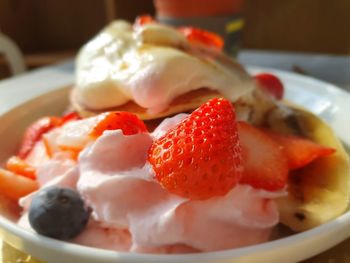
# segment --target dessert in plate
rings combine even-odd
[[[132,25],[123,21],[115,21],[81,49],[77,59],[76,82],[71,94],[72,112],[60,117],[55,116],[43,117],[28,127],[18,153],[9,159],[4,169],[0,170],[1,194],[18,201],[22,209],[18,225],[43,235],[83,245],[119,251],[150,253],[182,253],[215,251],[251,245],[269,241],[273,229],[283,224],[295,231],[307,230],[334,219],[347,209],[349,194],[349,161],[344,149],[329,127],[317,117],[303,109],[283,100],[283,85],[278,78],[270,74],[251,76],[237,63],[221,53],[223,41],[215,34],[194,28],[175,28],[160,24],[148,17],[141,17]]]

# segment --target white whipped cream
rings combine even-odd
[[[217,90],[233,102],[251,90],[253,86],[248,77],[240,71],[219,63],[209,57],[200,55],[195,52],[188,53],[184,51],[189,45],[186,39],[174,28],[159,24],[147,24],[143,26],[135,27],[124,21],[116,21],[108,26],[80,50],[76,63],[76,91],[78,102],[89,108],[98,110],[121,105],[131,100],[135,102],[142,107],[148,109],[149,113],[158,113],[165,109],[173,99],[190,91],[205,87]]]

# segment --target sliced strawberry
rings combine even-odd
[[[287,158],[278,143],[273,140],[263,132],[245,122],[238,122],[238,133],[242,148],[244,163],[244,171],[241,183],[250,185],[256,188],[261,188],[270,191],[275,191],[283,188],[287,184],[288,170],[288,163]]]
[[[38,189],[38,185],[36,181],[3,169],[0,169],[0,193],[12,199],[17,200],[22,197],[29,194],[34,191]]]
[[[124,135],[131,135],[148,131],[143,121],[141,120],[134,114],[126,112],[108,112],[99,115],[98,120],[96,124],[90,133],[91,136],[97,137],[103,134],[104,130],[112,130],[121,129]]]
[[[188,40],[190,42],[194,43],[198,43],[211,47],[213,47],[221,51],[224,45],[224,40],[218,35],[212,32],[207,31],[202,29],[191,27],[180,27],[178,30],[184,34]]]
[[[26,177],[32,179],[36,179],[36,169],[32,166],[28,164],[28,163],[21,159],[16,156],[11,156],[13,157],[9,158],[6,164],[6,169],[12,172]]]
[[[54,128],[59,126],[62,122],[61,118],[55,117],[43,117],[32,124],[26,129],[19,152],[18,152],[17,156],[22,159],[25,159],[32,149],[34,147],[35,143],[41,139],[42,135],[46,133]]]
[[[77,112],[73,111],[74,112],[70,112],[62,116],[61,120],[62,124],[62,125],[66,123],[71,121],[80,120],[81,118]]]
[[[242,168],[241,149],[238,138],[235,113],[231,102],[221,98],[222,99],[213,99],[204,104],[181,122],[179,125],[169,131],[162,137],[154,141],[149,151],[148,159],[155,172],[155,177],[164,188],[173,193],[191,199],[207,199],[216,196],[224,195],[234,187],[240,179],[242,174]]]
[[[283,98],[284,92],[284,88],[282,83],[280,79],[274,75],[269,73],[261,73],[254,76],[255,79],[261,88],[266,91],[274,97],[279,100]]]
[[[140,26],[151,23],[155,22],[155,20],[152,16],[148,15],[139,15],[141,16],[137,16],[134,23],[135,26]]]
[[[332,154],[336,151],[334,148],[326,147],[313,142],[307,139],[289,135],[284,135],[266,131],[265,133],[276,142],[277,142],[284,151],[286,155],[288,160],[288,164],[290,169],[297,169],[307,165],[318,158]]]
[[[79,155],[82,149],[80,148],[71,147],[67,146],[60,145],[59,148],[61,151],[65,151],[65,152],[69,153],[69,157],[73,160],[77,161]]]

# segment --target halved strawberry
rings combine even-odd
[[[73,111],[71,112],[69,112],[62,116],[61,120],[62,124],[62,125],[66,123],[71,121],[80,120],[81,118],[77,112]]]
[[[20,148],[18,153],[17,156],[22,159],[25,159],[26,157],[30,152],[34,146],[36,142],[40,140],[43,134],[44,134],[56,127],[60,125],[61,125],[62,121],[61,118],[57,117],[43,117],[32,124],[26,129]]]
[[[235,113],[232,104],[228,100],[222,99],[213,99],[204,104],[186,118],[177,126],[169,131],[162,137],[154,141],[149,151],[148,159],[155,172],[155,177],[164,188],[173,193],[191,199],[207,199],[216,196],[224,195],[234,187],[240,179],[242,174],[242,166],[241,149],[238,138]]]
[[[213,47],[221,51],[224,45],[224,41],[221,36],[218,35],[212,32],[211,32],[201,29],[193,27],[180,27],[178,30],[184,34],[188,40],[190,42],[203,44],[210,47]]]
[[[284,92],[284,88],[282,83],[280,79],[274,75],[269,73],[261,73],[254,76],[255,79],[261,88],[266,91],[274,97],[279,100],[283,98]]]
[[[6,169],[12,172],[26,177],[32,179],[36,179],[36,169],[32,166],[23,160],[16,156],[11,156],[7,161],[6,165]]]
[[[286,135],[274,133],[273,132],[265,131],[265,133],[277,143],[278,143],[285,153],[288,160],[288,164],[290,169],[297,169],[307,165],[318,158],[332,154],[336,151],[334,148],[326,147],[313,142],[307,139],[290,135]]]
[[[38,185],[36,181],[14,173],[0,168],[0,193],[12,199],[16,200],[24,196],[29,194],[34,191],[38,189]]]
[[[77,161],[79,155],[82,149],[80,148],[71,147],[67,146],[60,145],[59,148],[62,151],[67,152],[65,153],[70,154],[66,156],[69,157],[71,159],[75,161]]]
[[[141,16],[137,16],[134,23],[135,26],[141,26],[146,24],[155,22],[155,20],[152,16],[148,15],[139,15]]]
[[[92,129],[90,133],[91,136],[96,137],[102,135],[105,130],[112,130],[121,129],[124,135],[131,135],[148,131],[143,121],[139,119],[136,115],[128,112],[108,112],[101,114],[97,117],[98,119],[96,125]]]
[[[273,140],[262,131],[244,122],[238,122],[238,132],[243,154],[244,164],[244,171],[241,183],[250,185],[256,188],[261,188],[270,191],[275,191],[281,189],[286,185],[288,176],[288,161],[282,148]]]

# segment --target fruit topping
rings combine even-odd
[[[25,161],[16,156],[11,156],[13,157],[9,158],[6,164],[6,169],[10,171],[19,175],[21,175],[31,179],[36,179],[36,169]]]
[[[169,131],[163,136],[154,141],[149,151],[148,159],[152,166],[155,172],[155,177],[164,188],[173,193],[191,199],[207,199],[216,196],[222,196],[229,192],[238,182],[242,175],[242,168],[241,149],[238,138],[235,112],[233,106],[228,100],[215,98],[204,104],[183,120],[180,124]]]
[[[254,76],[254,78],[260,87],[261,88],[267,92],[275,98],[279,100],[283,99],[284,92],[284,88],[282,83],[280,79],[274,75],[269,73],[261,73]]]
[[[77,112],[73,111],[71,112],[69,112],[64,115],[63,115],[61,120],[62,124],[64,124],[70,121],[73,121],[81,119],[81,118]]]
[[[238,132],[241,145],[244,163],[244,171],[242,179],[239,183],[248,184],[256,188],[261,188],[270,191],[275,191],[284,188],[287,182],[288,174],[288,162],[282,147],[262,131],[244,122],[238,122]]]
[[[191,27],[180,27],[178,30],[183,33],[188,40],[190,42],[196,44],[200,44],[220,50],[222,50],[224,43],[223,39],[218,35],[212,32],[207,31],[202,29]]]
[[[50,187],[44,188],[34,195],[29,211],[29,222],[33,229],[39,234],[57,239],[66,240],[73,238],[83,231],[88,221],[90,214],[89,209],[85,206],[84,202],[78,193],[78,192],[68,188],[61,188],[54,186],[56,187]]]
[[[285,153],[287,157],[289,169],[297,169],[305,166],[320,157],[327,156],[334,153],[335,149],[318,144],[306,139],[300,137],[289,135],[284,135],[276,133],[270,132],[265,133],[271,138],[277,143],[278,143]]]
[[[37,190],[38,186],[37,182],[33,180],[9,171],[2,169],[0,169],[0,193],[9,198],[16,200]]]
[[[142,120],[141,120],[134,114],[126,112],[108,112],[101,114],[96,118],[98,118],[97,122],[90,133],[91,136],[96,137],[102,135],[105,130],[114,130],[121,129],[124,135],[131,135],[148,131],[145,125]]]
[[[137,16],[134,23],[135,26],[140,26],[151,23],[154,23],[155,21],[153,17],[149,15],[139,15],[141,16]]]
[[[20,149],[18,153],[18,157],[23,159],[26,158],[34,146],[36,142],[40,140],[43,134],[47,133],[49,131],[58,126],[62,124],[61,118],[55,117],[44,117],[36,121],[27,128],[24,135]]]

